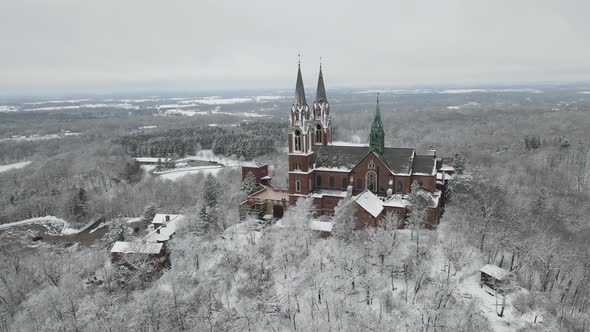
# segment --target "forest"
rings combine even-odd
[[[586,331],[590,326],[590,221],[589,104],[566,92],[554,91],[543,94],[472,94],[456,96],[382,95],[381,111],[388,146],[416,147],[421,152],[434,145],[439,156],[461,155],[466,162],[450,184],[445,212],[436,229],[426,229],[418,222],[399,230],[400,221],[391,215],[378,227],[361,227],[351,216],[351,204],[342,203],[335,212],[333,236],[324,238],[306,227],[314,212],[310,200],[303,200],[278,222],[269,226],[251,218],[240,222],[236,206],[247,197],[240,189],[239,169],[224,169],[217,176],[191,175],[175,181],[162,180],[134,166],[131,156],[194,153],[182,145],[189,144],[195,149],[213,149],[217,154],[266,162],[272,166],[273,184],[286,185],[286,116],[273,116],[272,120],[218,128],[196,120],[189,127],[177,118],[157,118],[158,132],[144,133],[128,129],[154,122],[141,115],[96,119],[68,120],[70,130],[84,133],[79,136],[24,143],[0,142],[5,162],[33,160],[26,168],[0,173],[1,222],[12,222],[36,216],[55,215],[81,225],[101,215],[110,221],[105,236],[91,243],[45,244],[24,249],[4,244],[0,249],[0,330],[11,331],[296,331],[357,330],[486,331],[510,330],[531,331]],[[109,262],[109,249],[114,239],[128,239],[137,236],[120,218],[144,216],[155,207],[159,212],[186,214],[186,220],[170,243],[171,268],[156,275],[140,262],[135,269],[116,269]],[[374,99],[343,92],[331,106],[336,140],[366,143],[374,108]],[[480,298],[470,296],[480,288],[469,281],[488,262],[514,272],[517,294],[490,313],[482,309],[498,300],[492,296]],[[11,159],[4,154],[19,149],[19,157]],[[456,109],[445,106],[471,103],[478,103]],[[52,118],[51,129],[65,124]],[[256,143],[250,147],[242,141],[247,138]],[[87,282],[98,276],[101,284]],[[16,121],[11,128],[26,124]],[[559,103],[572,99],[568,106]]]

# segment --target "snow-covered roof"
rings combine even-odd
[[[262,177],[261,180],[271,180],[272,178],[272,177],[267,175],[267,176]]]
[[[328,196],[345,198],[347,195],[347,191],[337,190],[331,189],[333,190],[327,189],[321,189],[312,193],[311,196],[313,198],[321,198],[324,196]]]
[[[390,197],[390,198],[383,202],[383,206],[391,207],[404,208],[411,205],[409,201],[401,194],[395,194]]]
[[[176,215],[176,217],[172,219],[167,223],[161,223],[163,224],[148,234],[145,238],[146,241],[151,242],[164,242],[169,240],[176,231],[178,227],[180,222],[184,219],[184,215]]]
[[[355,198],[356,203],[373,216],[376,217],[383,211],[383,202],[374,194],[370,191],[367,190],[361,194],[356,197]]]
[[[491,264],[487,264],[480,269],[481,272],[491,276],[492,277],[498,280],[504,280],[511,276],[513,274],[508,271],[495,265]]]
[[[440,198],[441,198],[442,194],[442,192],[438,189],[433,192],[435,193],[430,193],[430,197],[432,198],[432,203],[430,207],[438,207]]]
[[[441,168],[440,167],[440,171],[447,172],[451,172],[455,171],[454,167],[451,165],[443,164]]]
[[[438,172],[437,175],[437,180],[452,180],[453,178],[453,176],[445,172]]]
[[[159,254],[162,249],[163,245],[162,243],[144,242],[132,242],[116,241],[110,253],[122,253],[126,254],[130,253],[151,254]]]
[[[315,171],[319,171],[334,172],[344,172],[348,173],[351,172],[351,169],[346,167],[318,167],[314,168]]]
[[[135,160],[141,163],[157,163],[159,159],[162,162],[166,162],[172,160],[169,158],[165,158],[147,157],[136,157]]]
[[[170,217],[169,218],[169,221],[171,221],[179,217],[184,217],[183,215],[173,214],[156,214],[153,219],[152,222],[152,223],[157,224],[164,224],[166,221],[166,216]]]
[[[333,227],[333,223],[332,222],[328,222],[316,220],[311,220],[310,223],[310,229],[320,231],[327,232],[331,232]]]

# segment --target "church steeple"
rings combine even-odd
[[[384,149],[384,132],[383,125],[381,119],[379,105],[379,98],[377,95],[377,101],[376,110],[370,133],[370,141],[369,146],[370,150],[378,153],[383,155]]]
[[[324,83],[321,62],[320,63],[320,68],[318,80],[316,93],[315,102],[327,102],[327,98]]]
[[[298,69],[296,85],[295,98],[295,105],[302,106],[308,105],[307,104],[305,94],[303,81],[300,66],[300,61],[298,61]]]

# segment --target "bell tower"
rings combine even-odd
[[[313,120],[312,145],[327,145],[332,143],[332,132],[329,103],[328,102],[324,82],[322,70],[321,57],[320,60],[320,67],[315,100],[313,104]]]
[[[315,121],[315,118],[307,104],[306,99],[300,65],[300,60],[298,66],[294,103],[291,107],[290,113],[288,134],[289,162],[289,204],[294,205],[299,197],[306,197],[313,191],[313,166],[314,154],[312,148],[313,143],[312,139]]]
[[[289,138],[289,153],[297,153],[306,154],[311,151],[311,144],[309,128],[311,124],[309,106],[307,105],[300,65],[298,61],[298,68],[294,103],[291,107],[290,117]]]

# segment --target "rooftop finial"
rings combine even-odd
[[[320,63],[320,69],[322,65],[322,58],[321,55],[319,59]]]
[[[298,53],[298,66],[300,66],[300,57],[301,57],[300,53]]]

